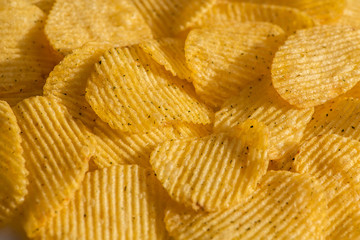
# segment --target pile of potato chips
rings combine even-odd
[[[360,4],[355,0],[284,1],[278,0],[0,0],[0,228],[11,226],[30,239],[220,239],[360,239]]]

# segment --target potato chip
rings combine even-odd
[[[184,79],[190,82],[192,81],[191,76],[191,72],[186,63],[184,48],[184,42],[182,39],[172,38],[163,38],[156,40],[149,40],[139,44],[142,49],[152,57],[155,61],[164,66],[166,70],[170,71],[174,76],[178,76],[180,79]]]
[[[284,30],[287,35],[293,34],[296,30],[306,28],[313,27],[315,24],[313,18],[298,9],[282,6],[262,4],[255,4],[243,2],[236,2],[232,3],[219,3],[215,5],[199,19],[195,26],[209,27],[218,26],[222,24],[228,25],[232,23],[255,21],[269,22],[278,25]]]
[[[216,0],[132,0],[144,18],[146,22],[150,27],[153,33],[157,37],[171,37],[186,29],[190,25],[205,12],[214,4],[215,4]]]
[[[143,132],[167,122],[175,120],[200,124],[208,124],[212,122],[213,113],[211,109],[197,100],[192,85],[174,77],[137,46],[121,48],[112,48],[103,55],[96,64],[95,69],[88,80],[86,92],[86,99],[90,104],[93,109],[101,119],[109,124],[112,128],[127,132]]]
[[[186,205],[196,210],[201,209],[208,211],[214,211],[227,208],[241,201],[248,195],[252,193],[260,179],[266,172],[268,165],[267,149],[268,147],[268,134],[266,126],[254,120],[251,120],[244,123],[241,128],[233,132],[233,136],[225,134],[216,134],[201,138],[192,138],[181,140],[173,140],[167,141],[160,145],[151,153],[150,162],[158,178],[173,199]]]
[[[121,0],[117,1],[107,0],[95,0],[91,1],[83,0],[57,0],[49,14],[45,28],[45,32],[53,48],[65,55],[69,54],[74,49],[80,47],[84,44],[91,41],[105,41],[122,43],[122,45],[125,45],[138,43],[145,39],[152,38],[151,30],[133,4],[131,0]]]
[[[0,9],[0,92],[0,99],[5,100],[12,106],[23,99],[28,97],[42,94],[42,88],[45,82],[46,77],[59,60],[52,51],[43,32],[44,21],[46,16],[40,9],[35,6],[29,5],[21,5],[21,7],[6,7]]]
[[[0,7],[3,8],[13,7],[16,8],[27,7],[32,4],[25,0],[0,0]]]
[[[15,213],[17,208],[24,200],[24,198],[27,193],[27,188],[28,182],[27,178],[28,172],[25,167],[25,160],[23,156],[23,151],[21,144],[20,130],[13,112],[10,106],[4,101],[0,101],[0,227],[7,223]]]
[[[54,240],[73,239],[105,240],[120,239],[168,239],[167,234],[163,220],[164,216],[164,205],[168,197],[151,171],[143,169],[135,165],[126,165],[124,166],[115,166],[87,173],[83,183],[67,207],[63,208],[58,214],[49,221],[38,239],[50,239]]]
[[[93,130],[96,140],[96,156],[93,160],[97,168],[102,168],[120,164],[137,164],[144,167],[151,167],[149,162],[150,154],[155,147],[166,140],[193,137],[202,137],[210,134],[209,126],[184,123],[175,123],[172,125],[161,126],[158,128],[154,128],[144,133],[129,134],[111,128],[105,123],[98,119]]]
[[[269,159],[277,159],[281,158],[290,151],[295,148],[302,138],[304,130],[311,119],[314,108],[298,109],[292,106],[282,99],[269,83],[269,79],[261,82],[256,81],[249,84],[243,90],[239,92],[237,96],[230,99],[225,102],[222,107],[215,115],[214,132],[231,131],[236,126],[248,119],[255,119],[264,123],[269,129],[270,137],[269,141],[272,143],[269,150]]]
[[[337,23],[337,24],[344,25],[350,25],[359,28],[360,26],[360,2],[357,0],[346,0],[346,6],[344,10],[343,14]]]
[[[48,14],[52,7],[55,1],[56,0],[32,0],[28,1],[30,2],[38,7],[43,11]]]
[[[283,98],[291,104],[301,108],[315,106],[322,104],[329,100],[334,98],[354,87],[356,83],[360,81],[359,73],[360,67],[360,30],[355,30],[351,27],[347,26],[328,25],[314,27],[310,29],[299,30],[296,34],[289,37],[284,44],[275,55],[271,71],[274,87]]]
[[[264,78],[270,76],[270,70],[272,59],[278,47],[284,41],[284,33],[281,28],[272,24],[263,22],[251,22],[247,23],[239,23],[228,27],[195,29],[190,32],[185,44],[185,54],[188,65],[192,72],[193,83],[197,93],[204,102],[214,107],[219,107],[226,99],[238,94],[239,90],[251,81]]]
[[[211,213],[201,212],[196,212],[179,208],[170,208],[166,211],[165,218],[166,227],[170,235],[178,240],[184,239],[191,239],[195,240],[206,239],[216,239],[220,240],[227,239],[307,239],[324,239],[322,225],[326,222],[325,215],[326,206],[323,200],[323,195],[320,187],[315,180],[304,174],[300,174],[283,171],[270,171],[264,177],[258,189],[242,203],[225,210]]]
[[[23,139],[22,144],[26,161],[26,167],[29,172],[29,179],[28,194],[25,200],[23,217],[21,219],[28,237],[34,237],[50,216],[51,216],[57,211],[71,198],[83,179],[88,167],[88,161],[92,153],[92,148],[90,136],[87,132],[85,127],[78,121],[74,121],[70,114],[65,111],[65,108],[54,99],[47,97],[33,97],[22,101],[13,108],[16,117],[21,131],[21,135]]]

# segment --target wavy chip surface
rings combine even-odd
[[[101,119],[109,124],[112,128],[127,132],[143,132],[167,122],[175,120],[198,124],[208,124],[212,122],[213,113],[211,109],[197,100],[191,84],[174,77],[137,46],[120,48],[112,48],[103,55],[96,64],[95,70],[91,75],[88,81],[86,91],[86,99],[97,114]]]
[[[306,175],[293,173],[285,171],[270,171],[263,178],[258,189],[241,204],[236,205],[226,210],[211,213],[201,212],[196,212],[182,208],[174,207],[167,209],[165,217],[166,227],[172,237],[179,240],[184,239],[192,239],[196,240],[205,239],[288,239],[324,239],[322,225],[326,222],[325,215],[325,206],[321,189],[315,180]]]
[[[152,171],[143,169],[135,165],[126,165],[122,166],[115,166],[88,173],[79,189],[70,203],[48,222],[45,228],[38,239],[50,239],[54,240],[73,239],[105,240],[120,239],[168,239],[167,234],[163,220],[164,216],[164,205],[167,199],[166,193],[162,188],[160,184],[154,176]]]
[[[291,104],[301,108],[320,105],[346,92],[356,85],[360,80],[360,60],[359,56],[360,52],[360,30],[356,30],[349,26],[325,25],[308,29],[300,30],[295,34],[289,37],[284,44],[275,55],[271,71],[274,87],[282,97]]]
[[[358,28],[360,27],[360,2],[356,0],[346,0],[346,6],[344,10],[343,14],[340,19],[339,18],[338,24],[345,25],[350,25],[355,27]]]
[[[23,151],[21,143],[20,129],[14,114],[9,104],[4,101],[0,101],[0,226],[4,225],[11,220],[11,217],[15,215],[18,207],[23,201],[27,193],[28,179],[27,181],[28,172],[25,166],[25,160],[23,156]]]
[[[88,168],[88,161],[92,153],[92,148],[90,140],[90,136],[81,122],[74,121],[71,115],[67,113],[64,107],[53,98],[45,97],[34,97],[22,101],[13,108],[14,113],[16,117],[21,131],[22,145],[26,162],[26,167],[29,172],[29,177],[28,194],[25,200],[23,217],[21,219],[28,237],[34,237],[39,233],[39,229],[46,223],[47,219],[57,212],[65,203],[69,201],[80,184]]]
[[[157,177],[174,200],[182,203],[196,210],[201,209],[208,211],[214,211],[227,208],[241,201],[254,191],[257,183],[266,172],[268,164],[267,150],[268,146],[268,135],[267,128],[262,124],[253,120],[244,123],[241,128],[234,131],[233,136],[225,134],[215,134],[201,138],[192,138],[181,140],[171,140],[159,145],[152,153],[150,158],[150,162]]]
[[[278,47],[284,40],[284,33],[281,28],[272,24],[263,22],[250,22],[248,23],[239,23],[225,27],[196,29],[191,31],[188,36],[185,43],[185,54],[188,65],[192,72],[193,83],[197,94],[209,105],[215,107],[219,107],[226,99],[236,95],[246,84],[252,81],[266,78],[270,76],[270,69],[273,57]]]

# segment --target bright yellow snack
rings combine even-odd
[[[48,14],[52,7],[55,2],[55,0],[30,0],[26,0],[30,2],[38,7],[47,14]]]
[[[344,10],[343,14],[337,23],[337,24],[342,25],[350,25],[359,28],[360,26],[360,2],[357,0],[346,0],[346,6]]]

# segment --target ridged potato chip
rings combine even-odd
[[[272,143],[269,150],[269,158],[274,160],[281,158],[287,153],[298,146],[297,145],[303,137],[303,133],[314,112],[314,108],[299,109],[290,105],[279,96],[273,87],[268,80],[263,81],[256,81],[249,84],[234,97],[226,101],[218,112],[215,113],[214,132],[232,131],[233,127],[237,126],[248,119],[255,119],[265,124],[269,129],[270,137],[269,141]]]
[[[360,2],[357,0],[346,0],[346,6],[344,10],[343,14],[337,23],[337,24],[344,25],[350,25],[359,28],[360,26]]]
[[[236,95],[247,83],[270,76],[270,70],[272,59],[278,47],[285,39],[284,31],[279,27],[269,23],[263,22],[249,22],[247,23],[239,23],[225,27],[196,29],[191,31],[188,36],[185,43],[185,55],[188,66],[192,72],[193,83],[197,94],[206,103],[214,107],[219,107],[226,99]]]
[[[186,63],[184,47],[184,42],[182,39],[174,38],[162,38],[155,40],[150,40],[140,43],[139,46],[147,53],[157,62],[165,67],[165,69],[171,72],[174,76],[178,76],[180,79],[184,79],[190,82],[192,81],[191,76],[191,72]]]
[[[97,114],[101,119],[109,124],[112,128],[127,132],[144,132],[154,127],[170,121],[181,121],[199,124],[208,124],[212,122],[213,114],[212,110],[204,104],[198,101],[191,84],[174,77],[155,61],[138,46],[129,46],[131,47],[113,48],[107,51],[99,60],[95,66],[95,70],[91,75],[88,81],[86,91],[86,99]]]
[[[246,121],[239,129],[234,131],[232,136],[225,134],[216,134],[201,138],[192,138],[181,140],[171,140],[159,145],[151,154],[150,161],[152,167],[155,172],[157,177],[174,200],[182,203],[196,210],[201,209],[208,211],[214,211],[227,208],[235,204],[240,202],[255,190],[257,184],[261,178],[266,172],[268,165],[267,149],[268,147],[268,134],[266,126],[254,120]]]
[[[23,156],[23,150],[21,146],[21,142],[20,129],[14,114],[10,106],[4,101],[0,101],[0,227],[10,221],[13,216],[17,213],[16,211],[18,207],[24,200],[24,198],[27,192],[28,179],[27,181],[28,172],[25,166],[25,160]]]
[[[96,240],[131,239],[151,239],[155,240],[168,239],[167,234],[163,220],[164,216],[164,206],[168,198],[165,192],[151,171],[143,169],[135,165],[125,165],[102,169],[87,174],[81,186],[70,203],[48,222],[38,239],[65,240],[81,239]]]
[[[150,29],[141,15],[136,8],[131,0],[120,0],[116,1],[108,0],[94,0],[90,1],[84,0],[57,0],[52,8],[46,21],[45,32],[53,48],[65,55],[69,54],[74,49],[80,47],[84,44],[91,41],[105,41],[122,43],[124,45],[133,44],[141,42],[142,40],[152,38],[152,34]]]
[[[84,126],[78,121],[74,121],[70,114],[66,112],[65,108],[54,99],[49,97],[35,97],[26,99],[14,106],[13,110],[18,122],[23,140],[22,145],[26,162],[26,167],[29,172],[29,177],[28,194],[24,202],[23,215],[21,219],[28,237],[34,237],[45,223],[47,219],[57,212],[71,198],[83,179],[88,167],[88,161],[92,153],[91,137]]]
[[[346,92],[356,85],[360,80],[360,76],[358,73],[360,70],[360,30],[356,30],[352,27],[348,26],[330,25],[324,25],[308,29],[300,30],[288,38],[283,46],[280,47],[274,58],[271,71],[274,87],[283,98],[291,104],[301,108],[315,106],[322,104]]]
[[[234,2],[232,3],[219,3],[215,5],[200,18],[195,25],[196,26],[208,27],[217,26],[224,24],[228,25],[232,23],[254,21],[270,22],[279,26],[284,30],[287,35],[294,34],[296,30],[306,28],[313,27],[315,24],[313,18],[298,9],[282,6],[262,4],[255,4],[243,2]]]
[[[270,171],[263,178],[258,189],[242,203],[225,210],[211,213],[201,212],[196,212],[177,207],[171,207],[166,212],[165,219],[166,227],[169,232],[169,235],[178,240],[193,239],[191,240],[210,239],[218,240],[229,239],[297,239],[312,240],[324,239],[323,230],[323,224],[326,222],[325,215],[326,206],[323,200],[322,190],[315,180],[304,174],[300,174],[283,171]]]
[[[58,56],[56,56],[49,45],[43,32],[44,23],[46,16],[40,9],[32,5],[22,5],[15,7],[5,7],[0,9],[0,93],[0,99],[5,100],[12,106],[25,98],[42,94],[42,88],[45,82],[46,77],[59,60]]]

